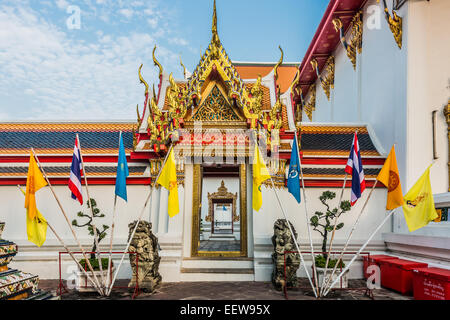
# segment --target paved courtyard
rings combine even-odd
[[[285,295],[281,292],[274,289],[273,285],[269,282],[181,282],[177,283],[163,283],[153,294],[142,292],[135,298],[138,300],[286,300]],[[70,290],[61,296],[61,300],[85,300],[108,299],[128,300],[132,298],[132,291],[125,289],[114,289],[109,298],[99,297],[97,293],[79,293],[74,290]],[[329,293],[331,294],[323,300],[372,300],[365,294],[365,290],[347,290]],[[307,280],[301,278],[300,289],[288,289],[288,300],[315,300],[311,289],[307,289],[309,284]],[[372,291],[374,300],[412,300],[412,297],[404,296],[389,290],[381,289]],[[58,285],[58,280],[41,280],[39,286],[41,289],[53,292],[56,296]],[[364,288],[365,280],[350,280],[349,286],[353,288]],[[118,286],[127,286],[128,280],[121,280],[116,282]]]

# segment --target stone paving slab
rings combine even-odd
[[[271,282],[178,282],[176,283],[163,283],[155,292],[149,293],[141,292],[136,298],[136,300],[286,300],[283,292],[275,290]],[[101,297],[96,293],[79,293],[74,290],[70,290],[61,296],[61,300],[128,300],[132,299],[133,290],[123,289],[114,289],[110,297]],[[365,294],[365,290],[357,290],[355,291],[334,291],[322,300],[372,300]],[[309,284],[306,279],[300,279],[300,288],[288,290],[288,300],[315,300],[312,290],[308,288]],[[373,291],[374,300],[412,300],[414,297],[406,296],[383,288]],[[49,291],[56,295],[58,286],[58,280],[40,280],[39,284],[39,288]],[[353,288],[365,288],[365,280],[349,280],[349,286]],[[117,280],[117,286],[127,286],[130,280]]]

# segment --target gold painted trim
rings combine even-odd
[[[201,165],[196,163],[193,167],[193,193],[192,216],[192,222],[191,245],[191,257],[195,257],[199,256],[198,252],[199,242],[199,213],[201,209],[200,204],[201,200],[199,196],[201,187],[201,179],[202,181],[201,172]]]

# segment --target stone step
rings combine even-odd
[[[253,269],[254,263],[252,258],[236,259],[238,258],[226,259],[221,257],[208,259],[204,259],[202,256],[202,259],[198,259],[186,258],[183,259],[181,265],[182,268],[191,269],[202,268],[214,270],[215,269]]]
[[[181,268],[181,281],[187,281],[185,282],[194,281],[209,281],[213,282],[232,281],[255,281],[254,272],[253,268],[216,268],[212,269],[208,268]]]

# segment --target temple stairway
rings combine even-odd
[[[183,258],[181,265],[181,281],[254,281],[255,278],[254,273],[254,263],[253,258],[225,257],[196,257],[192,258]]]

